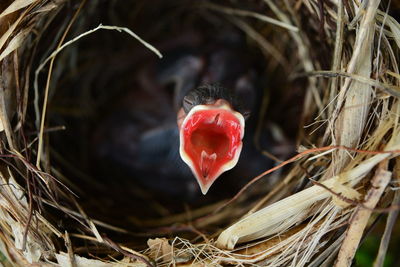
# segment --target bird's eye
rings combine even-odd
[[[183,105],[182,105],[185,112],[186,113],[187,113],[193,108],[194,102],[193,96],[189,95],[188,95],[184,97],[183,101]]]

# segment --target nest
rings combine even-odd
[[[398,64],[400,49],[400,25],[396,20],[399,10],[398,4],[378,0],[362,1],[222,1],[216,4],[211,1],[125,1],[10,0],[0,3],[0,60],[1,64],[0,95],[0,128],[1,230],[0,241],[3,265],[38,266],[248,266],[350,266],[362,238],[381,213],[389,213],[375,266],[382,266],[400,202],[399,184],[400,154],[400,77]],[[281,160],[276,159],[276,166],[261,173],[227,199],[212,199],[196,206],[167,212],[146,193],[139,190],[120,194],[96,188],[103,182],[86,173],[84,161],[90,127],[86,127],[89,120],[100,117],[113,107],[108,104],[113,95],[102,91],[93,95],[90,90],[92,85],[117,91],[125,87],[129,71],[140,68],[144,58],[162,56],[156,45],[178,38],[186,25],[210,29],[211,37],[230,27],[245,34],[248,51],[257,55],[264,75],[270,77],[265,86],[268,93],[260,110],[261,117],[273,116],[296,146],[298,152]],[[104,208],[114,197],[120,209]],[[143,213],[143,205],[153,212],[158,209],[160,217]]]

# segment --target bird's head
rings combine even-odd
[[[213,85],[198,87],[187,94],[183,100],[183,106],[178,113],[178,125],[180,133],[180,155],[183,161],[190,167],[200,186],[202,193],[206,194],[210,187],[219,176],[226,171],[231,169],[237,164],[242,148],[242,141],[244,134],[245,120],[243,114],[235,110],[236,101],[232,95],[228,90],[222,87]]]

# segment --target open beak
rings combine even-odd
[[[231,169],[237,164],[242,147],[242,139],[244,135],[244,119],[241,114],[231,109],[229,105],[224,103],[216,102],[216,104],[208,105],[198,105],[192,108],[182,122],[178,122],[180,129],[180,154],[182,159],[191,169],[199,184],[202,192],[205,195],[216,179],[224,172]]]

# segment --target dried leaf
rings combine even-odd
[[[370,105],[370,101],[372,96],[372,87],[359,82],[346,79],[340,91],[335,112],[340,112],[336,122],[335,132],[336,138],[334,141],[336,145],[342,145],[350,147],[356,147],[359,143],[365,126]],[[368,1],[368,7],[361,22],[353,49],[353,54],[347,68],[347,73],[355,74],[366,77],[370,77],[372,70],[372,64],[375,18],[379,1]],[[338,162],[335,167],[336,172],[340,172],[350,159],[348,151],[339,151],[336,156]],[[333,116],[333,120],[337,119]]]
[[[8,29],[1,37],[0,40],[0,50],[2,49],[8,39],[14,31],[21,20],[22,20],[23,16],[21,15]]]
[[[28,262],[33,263],[38,262],[42,254],[42,249],[38,242],[31,237],[28,232],[27,238],[26,241],[25,251],[24,249],[23,253],[25,257]],[[16,248],[21,250],[23,247],[23,243],[25,231],[24,227],[19,223],[15,221],[14,222],[10,224],[15,240],[15,246]]]
[[[58,7],[59,7],[60,4],[56,2],[60,2],[58,1],[53,1],[46,5],[39,8],[40,9],[35,10],[34,14],[42,13],[44,12],[48,12]]]
[[[27,28],[20,32],[9,42],[7,46],[4,50],[0,55],[0,61],[2,60],[12,52],[19,48],[22,44],[25,39],[29,33],[31,29],[29,28]]]
[[[149,247],[151,252],[150,253],[151,257],[156,260],[158,259],[162,259],[163,261],[170,262],[172,259],[173,251],[173,247],[171,246],[166,238],[156,238],[154,239],[148,239],[147,244]]]
[[[111,263],[106,263],[99,260],[88,259],[77,255],[74,256],[75,259],[76,265],[78,267],[114,267],[115,265]],[[71,261],[67,253],[61,252],[60,254],[56,254],[56,258],[58,263],[61,267],[71,267]]]
[[[16,0],[11,4],[0,14],[0,18],[1,18],[7,15],[25,7],[37,1],[38,0]]]

